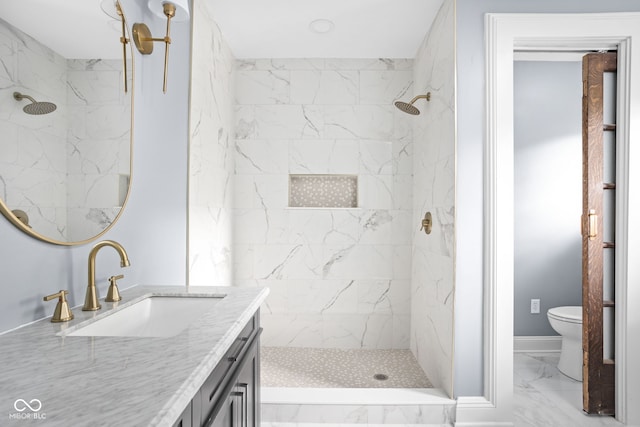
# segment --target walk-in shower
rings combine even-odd
[[[56,110],[57,107],[56,104],[49,102],[38,102],[32,97],[28,95],[22,94],[19,92],[14,92],[13,96],[15,100],[20,101],[26,98],[32,102],[24,107],[23,111],[28,114],[33,115],[42,115],[50,113]]]

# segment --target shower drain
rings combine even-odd
[[[383,381],[388,380],[388,375],[379,373],[377,374],[376,374],[372,377],[376,380]]]

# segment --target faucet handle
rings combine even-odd
[[[116,302],[122,299],[119,292],[117,285],[117,280],[121,279],[125,276],[121,274],[117,276],[111,276],[109,279],[110,284],[107,295],[104,302]]]
[[[66,299],[66,295],[68,294],[68,290],[60,290],[59,292],[44,297],[43,300],[46,301],[50,301],[58,297],[58,301],[53,315],[50,321],[56,323],[61,322],[65,322],[73,319],[74,316],[70,308]]]

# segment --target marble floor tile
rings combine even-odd
[[[560,353],[515,353],[514,358],[514,407],[515,427],[570,427],[623,426],[612,417],[606,416],[591,416],[582,412],[582,383],[574,380],[559,372],[557,368]]]

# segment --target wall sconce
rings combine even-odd
[[[141,54],[146,55],[153,53],[153,42],[165,42],[164,74],[163,85],[163,93],[166,93],[167,87],[169,44],[171,43],[170,32],[170,24],[172,19],[177,22],[189,20],[189,13],[188,0],[171,0],[171,2],[164,0],[148,0],[148,6],[151,11],[158,16],[167,18],[166,35],[162,38],[153,38],[149,28],[145,23],[135,23],[132,29],[133,39],[136,47]]]
[[[103,12],[108,16],[118,21],[121,21],[121,29],[122,33],[120,40],[123,46],[123,76],[124,92],[128,93],[127,64],[127,45],[130,41],[126,36],[126,24],[125,19],[119,0],[102,0],[100,6]]]
[[[116,8],[117,14],[121,22],[122,34],[120,38],[123,48],[123,60],[124,92],[126,93],[128,92],[127,69],[127,44],[129,43],[129,39],[126,36],[126,24],[124,16],[119,1],[116,1]]]

